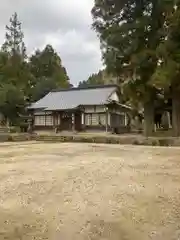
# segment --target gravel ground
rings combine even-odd
[[[180,240],[180,148],[158,148],[135,146],[102,145],[88,144],[61,143],[55,144],[35,143],[0,144],[0,239],[17,240],[38,240],[42,239],[59,240],[141,240],[151,239],[156,240]]]

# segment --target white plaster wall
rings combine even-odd
[[[106,108],[103,104],[102,106],[96,106],[96,112],[106,112]]]
[[[88,106],[89,107],[85,107],[85,113],[90,113],[94,112],[94,107]]]
[[[103,105],[98,105],[94,106],[89,106],[85,107],[85,113],[89,113],[100,112],[105,112],[106,110],[105,106]]]
[[[35,110],[34,113],[34,115],[46,115],[44,114],[48,115],[51,115],[53,113],[49,111],[48,112]]]
[[[81,124],[84,125],[85,124],[84,117],[84,113],[82,113],[81,116]]]
[[[113,92],[111,96],[109,98],[110,100],[119,102],[119,98],[117,94],[117,92]]]
[[[111,123],[111,115],[112,114],[108,113],[108,125],[112,124]]]

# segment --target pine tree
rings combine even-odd
[[[5,42],[2,47],[2,49],[3,51],[8,53],[11,56],[18,55],[22,57],[22,59],[25,59],[26,57],[26,49],[25,45],[23,41],[24,35],[22,31],[21,24],[21,23],[18,19],[17,13],[14,13],[12,17],[10,19],[10,23],[9,27],[7,24],[6,29],[6,38]]]
[[[24,111],[24,107],[26,104],[26,98],[30,88],[29,84],[31,76],[27,62],[25,61],[26,55],[26,50],[25,45],[23,41],[24,36],[21,28],[21,24],[18,19],[16,12],[10,19],[10,25],[6,26],[6,30],[5,41],[2,47],[0,54],[0,76],[1,74],[0,81],[0,111],[8,118],[13,122],[18,117],[20,112]]]

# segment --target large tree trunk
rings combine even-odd
[[[152,101],[147,101],[144,105],[144,135],[147,137],[152,136],[154,131],[154,102]]]
[[[174,87],[172,90],[172,120],[173,136],[175,137],[179,137],[180,135],[180,90],[177,90],[179,89]]]

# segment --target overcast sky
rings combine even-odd
[[[99,47],[99,41],[96,36],[95,32],[91,28],[92,18],[90,12],[93,5],[93,0],[4,0],[1,2],[0,13],[0,43],[4,43],[5,25],[9,23],[9,18],[16,10],[22,23],[23,30],[25,35],[25,42],[29,53],[33,52],[36,48],[41,48],[46,44],[52,44],[59,54],[60,54],[63,64],[66,68],[72,84],[76,84],[80,81],[87,79],[89,75],[97,71],[102,68],[100,48]]]

